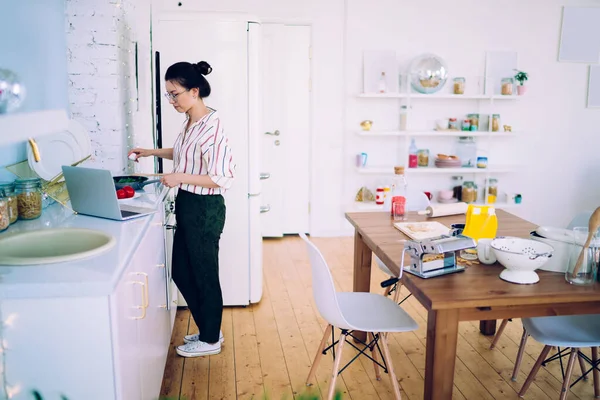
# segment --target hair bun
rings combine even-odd
[[[195,65],[195,66],[199,71],[202,75],[207,75],[211,73],[212,72],[212,68],[206,61],[202,61],[196,64]]]

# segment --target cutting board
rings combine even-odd
[[[449,235],[450,228],[436,221],[425,221],[421,222],[397,222],[392,225],[413,240],[422,240],[437,237],[443,235]]]

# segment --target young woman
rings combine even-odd
[[[165,186],[178,188],[175,206],[177,226],[173,247],[172,271],[173,279],[184,297],[199,329],[199,334],[185,336],[183,345],[177,347],[177,354],[186,357],[195,357],[220,353],[223,339],[220,329],[222,318],[223,299],[219,279],[219,266],[218,257],[220,236],[224,227],[226,210],[222,194],[231,186],[235,169],[231,150],[217,111],[205,105],[203,99],[210,95],[211,89],[205,77],[213,70],[206,61],[195,64],[180,62],[169,67],[165,74],[167,97],[177,112],[186,113],[186,119],[172,149],[144,149],[136,148],[130,151],[140,157],[155,156],[173,160],[173,172],[162,176],[161,181]]]

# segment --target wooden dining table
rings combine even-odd
[[[406,272],[402,274],[401,282],[428,312],[427,323],[426,357],[424,398],[438,400],[451,399],[452,395],[459,321],[485,321],[480,324],[483,334],[494,334],[496,319],[582,314],[600,314],[600,283],[587,286],[577,286],[568,284],[563,273],[537,271],[541,281],[535,284],[525,285],[510,283],[498,278],[503,267],[498,264],[487,265],[474,263],[461,272],[424,279]],[[346,213],[346,219],[355,227],[353,281],[353,292],[370,292],[372,255],[376,254],[394,274],[399,274],[401,257],[406,236],[393,226],[393,221],[389,214],[384,212]],[[537,226],[503,210],[496,210],[498,221],[497,236],[513,236],[527,238]],[[465,223],[465,214],[430,219],[414,213],[408,213],[407,221],[435,220],[449,227],[456,223]],[[357,337],[363,341],[366,337],[365,332],[357,332]],[[407,266],[410,261],[408,255],[404,258]]]

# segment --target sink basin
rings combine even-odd
[[[112,248],[116,242],[114,237],[101,231],[76,228],[56,228],[22,232],[0,238],[0,265],[32,265],[58,263],[82,259],[98,255]]]

